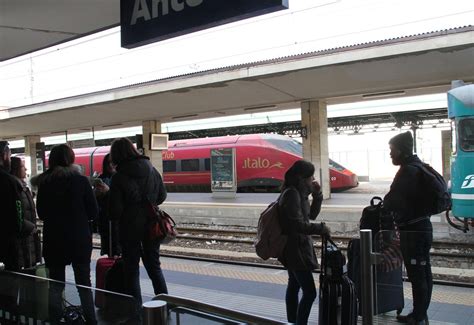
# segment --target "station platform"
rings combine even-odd
[[[282,321],[286,321],[285,304],[284,300],[287,278],[287,271],[263,268],[236,266],[232,265],[161,257],[162,264],[170,295],[179,296],[211,304],[233,309]],[[432,301],[429,310],[430,324],[474,324],[474,289],[440,285],[434,285]],[[141,267],[141,277],[142,293],[145,301],[150,300],[154,296],[151,284],[147,277],[145,269]],[[397,324],[394,312],[375,317],[374,324]],[[410,283],[404,283],[405,303],[404,314],[410,311],[412,302]],[[317,324],[318,314],[318,303],[316,299],[310,317],[310,324]],[[67,281],[73,281],[73,272],[68,268]],[[92,270],[95,270],[95,261],[98,257],[98,252],[94,251]],[[314,274],[317,288],[318,286],[318,275]],[[95,275],[92,271],[92,278],[94,283]]]

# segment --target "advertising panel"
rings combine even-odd
[[[223,149],[211,149],[211,188],[213,192],[225,191],[230,192],[236,192],[237,187],[236,176],[235,152],[235,148],[225,148]]]

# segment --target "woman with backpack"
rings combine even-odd
[[[323,198],[320,186],[314,179],[314,173],[315,169],[312,163],[304,160],[298,160],[286,172],[279,203],[280,224],[284,234],[289,237],[282,256],[277,259],[288,269],[288,284],[285,297],[288,322],[300,325],[307,324],[312,305],[317,295],[312,272],[319,265],[314,250],[311,235],[329,235],[330,229],[323,223],[311,223],[310,220],[315,220],[320,211]],[[311,205],[307,197],[311,194],[313,199]],[[302,296],[299,300],[299,290],[303,291]]]

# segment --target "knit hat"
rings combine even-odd
[[[399,134],[390,139],[389,143],[401,151],[402,153],[410,155],[413,154],[413,139],[412,135],[410,131],[407,131],[407,132]]]

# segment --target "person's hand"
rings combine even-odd
[[[323,236],[330,236],[331,232],[330,228],[324,223],[321,223],[321,231],[320,235]]]
[[[321,192],[321,187],[319,183],[315,180],[312,183],[312,195],[313,197],[318,196]]]
[[[104,183],[98,183],[95,185],[95,189],[98,193],[103,194],[108,192],[109,190],[109,186]]]

